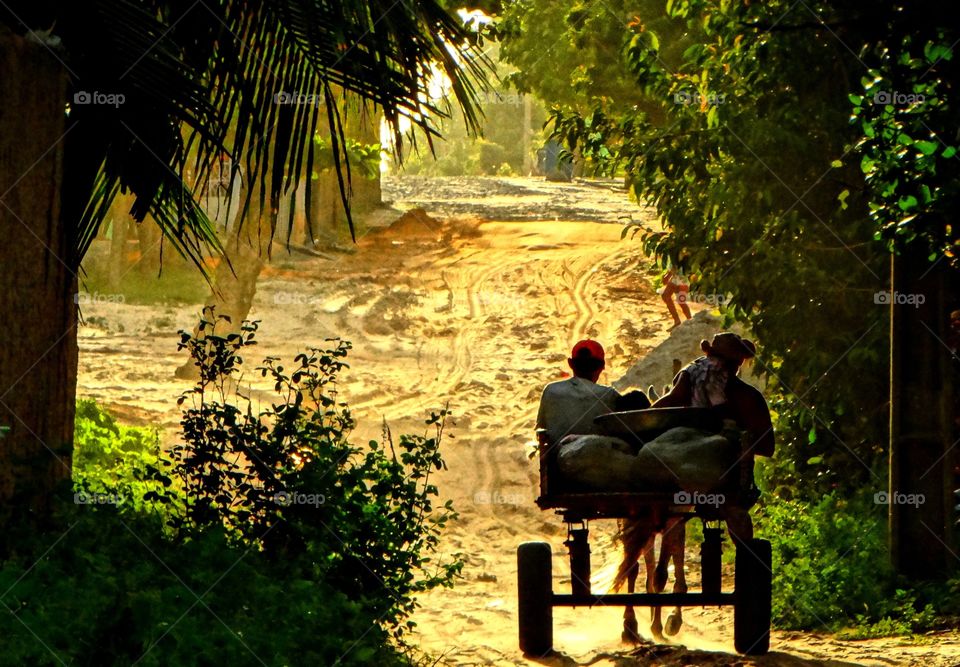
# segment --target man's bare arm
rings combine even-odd
[[[689,378],[685,372],[681,371],[677,375],[674,380],[674,384],[670,392],[666,394],[653,403],[652,407],[656,408],[675,407],[684,407],[690,405],[692,397],[692,389]]]
[[[759,391],[755,390],[745,396],[745,404],[743,412],[744,425],[752,440],[752,453],[762,456],[773,456],[775,445],[774,432],[769,410],[765,400]]]

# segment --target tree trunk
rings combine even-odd
[[[213,289],[204,306],[204,319],[209,320],[211,307],[214,317],[226,316],[231,320],[229,324],[218,324],[215,331],[222,335],[238,331],[242,322],[249,315],[256,292],[256,282],[265,263],[270,242],[270,228],[267,210],[260,216],[260,196],[254,192],[244,217],[242,203],[246,193],[242,190],[238,197],[241,203],[235,224],[225,233],[224,246],[224,256],[215,269]],[[188,359],[174,372],[178,378],[191,379],[199,378],[199,370],[194,364],[192,359]],[[199,336],[199,330],[195,329],[194,334]]]
[[[152,278],[157,276],[161,266],[162,232],[152,217],[148,217],[139,223],[134,223],[138,241],[139,255],[137,262],[137,270],[143,277]]]
[[[108,271],[110,288],[117,292],[120,288],[122,279],[129,269],[128,252],[128,245],[127,241],[131,222],[130,216],[125,214],[113,214],[110,223],[111,240]]]
[[[0,98],[6,102],[0,107],[0,227],[5,233],[0,249],[0,310],[4,315],[0,345],[0,426],[10,429],[0,438],[0,535],[11,522],[41,524],[48,516],[54,490],[70,478],[77,373],[76,262],[60,214],[66,81],[62,66],[46,48],[9,33],[0,33]]]
[[[340,230],[346,229],[346,219],[336,171],[330,168],[318,172],[317,178],[310,178],[308,185],[311,189],[311,215],[307,225],[308,232],[307,244],[322,248],[336,245]],[[351,214],[363,214],[382,205],[382,189],[379,169],[372,178],[365,175],[359,165],[352,165],[350,194]],[[379,118],[369,118],[354,109],[345,114],[345,130],[348,136],[368,145],[380,143],[379,128]]]
[[[955,533],[952,491],[958,458],[956,444],[957,431],[954,377],[957,365],[945,340],[950,340],[950,310],[955,307],[960,281],[944,260],[931,266],[919,240],[892,259],[893,280],[889,299],[891,315],[891,358],[889,484],[886,500],[889,504],[891,560],[899,573],[918,579],[943,578],[956,568],[955,551],[958,547]]]

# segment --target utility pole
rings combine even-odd
[[[523,104],[523,130],[522,135],[523,157],[523,176],[530,176],[533,174],[532,137],[532,132],[531,128],[532,120],[532,103],[530,94],[522,94]]]

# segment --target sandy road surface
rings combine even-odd
[[[277,258],[261,281],[251,317],[262,320],[259,353],[292,359],[298,350],[338,334],[355,345],[341,389],[359,422],[357,438],[378,437],[383,417],[396,431],[421,427],[424,414],[449,402],[456,417],[444,446],[449,469],[437,479],[443,496],[452,499],[461,515],[444,540],[445,551],[466,553],[465,580],[454,589],[425,595],[417,617],[421,647],[448,665],[529,665],[516,647],[515,548],[526,539],[547,539],[555,551],[555,589],[567,585],[563,527],[553,515],[536,510],[537,470],[526,455],[541,386],[562,376],[570,344],[586,335],[602,340],[608,351],[607,382],[620,378],[631,364],[666,338],[669,320],[650,283],[649,262],[636,242],[621,242],[617,217],[627,214],[656,223],[609,183],[562,185],[524,179],[410,179],[385,183],[385,196],[401,208],[426,207],[438,220],[410,216],[389,228],[376,230],[361,239],[357,252],[332,259]],[[812,634],[774,633],[771,655],[749,661],[732,654],[732,611],[688,609],[677,646],[642,645],[637,651],[621,645],[618,609],[557,610],[555,624],[557,655],[541,662],[553,665],[675,665],[696,664],[827,665],[960,664],[960,638],[951,634],[915,640],[843,642]],[[173,399],[187,386],[172,376],[181,358],[176,351],[176,330],[192,326],[199,307],[154,307],[105,303],[89,305],[86,314],[93,323],[81,330],[80,394],[97,398],[130,421],[174,427],[179,416]],[[596,590],[602,590],[617,559],[609,524],[591,526]],[[688,579],[693,589],[698,584],[692,545]]]

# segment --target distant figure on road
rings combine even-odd
[[[689,296],[689,284],[685,277],[676,270],[671,268],[666,271],[663,276],[663,287],[661,293],[661,297],[667,307],[674,322],[672,329],[680,324],[681,320],[673,300],[674,295],[677,295],[677,300],[686,319],[691,319],[692,315],[689,307],[687,303]]]
[[[716,410],[721,418],[733,420],[739,428],[747,432],[750,444],[746,454],[745,467],[752,471],[753,455],[772,456],[775,443],[772,423],[768,406],[761,392],[737,377],[742,363],[756,355],[756,348],[753,342],[730,332],[715,334],[712,341],[701,340],[701,348],[705,355],[690,363],[675,376],[672,390],[656,401],[652,407],[702,407]],[[748,510],[753,501],[738,498],[738,502],[729,502],[719,508],[733,540],[749,540],[753,538],[753,529]]]

